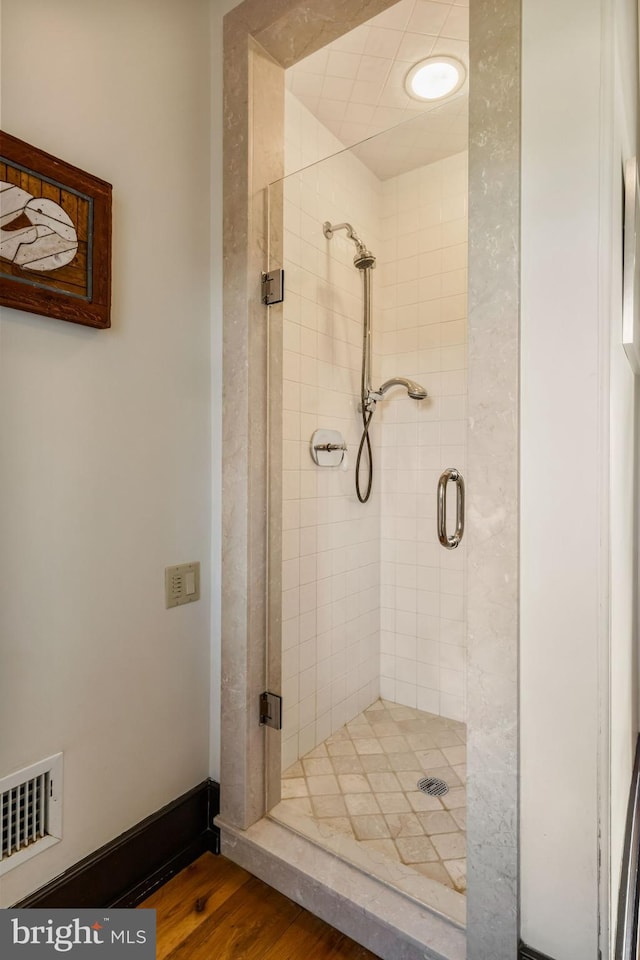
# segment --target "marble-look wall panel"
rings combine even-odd
[[[469,177],[469,341],[468,562],[468,955],[471,960],[510,960],[517,955],[518,927],[518,605],[519,362],[520,60],[520,3],[516,0],[474,0],[470,9],[471,63]]]
[[[282,11],[281,15],[276,17],[274,9],[269,22],[255,37],[267,51],[285,67],[290,66],[385,10],[391,5],[388,0],[332,0],[320,10],[315,0],[300,0],[293,4],[281,0],[277,5]],[[258,6],[266,7],[264,0],[254,0]]]
[[[224,300],[223,432],[222,669],[221,764],[222,808],[229,821],[245,827],[263,815],[265,804],[265,730],[258,725],[258,697],[266,685],[265,648],[267,629],[266,581],[267,577],[267,450],[268,423],[267,386],[267,315],[261,300],[260,276],[266,265],[267,230],[266,185],[283,174],[283,70],[256,44],[245,36],[243,56],[237,56],[238,37],[226,35],[225,88],[235,93],[225,101]],[[269,124],[249,127],[246,111],[249,100],[260,114],[269,116]]]

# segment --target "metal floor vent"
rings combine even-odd
[[[58,754],[0,780],[0,876],[4,873],[57,842],[61,837],[62,776],[62,754]]]
[[[417,786],[418,790],[428,795],[438,797],[442,796],[448,793],[449,787],[445,781],[438,778],[424,778],[418,781]]]

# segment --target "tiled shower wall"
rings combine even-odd
[[[359,390],[362,326],[362,278],[353,265],[354,246],[342,232],[327,241],[322,232],[323,221],[351,221],[373,247],[378,243],[377,217],[381,201],[381,185],[375,176],[348,152],[286,178],[284,193],[284,263],[287,285],[283,316],[283,585],[282,664],[283,726],[282,761],[285,769],[365,708],[379,696],[379,574],[380,512],[379,495],[363,506],[355,498],[353,479],[354,458],[359,437],[357,403]],[[338,142],[289,94],[287,101],[287,153],[303,163],[338,149]],[[309,452],[311,436],[317,428],[340,429],[349,448],[345,470],[315,466]]]
[[[456,719],[464,719],[464,546],[451,554],[438,545],[435,533],[436,480],[446,466],[465,468],[466,366],[466,155],[458,156],[381,183],[360,161],[345,151],[286,178],[284,193],[284,264],[288,286],[284,303],[283,470],[283,614],[282,689],[284,703],[282,764],[284,769],[372,703],[380,693],[388,699]],[[378,408],[372,429],[376,475],[372,499],[364,506],[356,500],[353,477],[361,424],[359,411],[362,323],[362,277],[353,265],[354,247],[343,232],[326,241],[321,229],[324,221],[350,221],[379,259],[373,277],[374,380],[400,374],[420,380],[431,398],[419,403],[395,389]],[[341,144],[288,92],[286,104],[286,158],[289,171],[341,150]],[[320,427],[341,430],[348,447],[346,470],[316,467],[309,454],[310,435]]]
[[[439,545],[436,530],[437,481],[444,468],[455,467],[466,474],[467,197],[467,156],[464,152],[383,182],[381,261],[382,309],[376,315],[383,378],[399,373],[417,380],[427,389],[430,399],[416,403],[398,388],[391,401],[380,406],[381,422],[381,695],[390,700],[458,720],[465,720],[466,661],[465,578],[465,541],[453,552]],[[455,527],[455,487],[448,485],[448,531]]]

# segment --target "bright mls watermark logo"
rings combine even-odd
[[[156,918],[154,909],[100,909],[96,910],[44,909],[0,910],[0,959],[5,960],[40,960],[47,957],[68,956],[73,960],[156,960]]]

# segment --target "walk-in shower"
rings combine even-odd
[[[357,250],[353,265],[362,272],[363,282],[363,325],[360,406],[363,424],[363,430],[358,450],[355,471],[355,484],[358,500],[362,503],[369,501],[373,483],[373,457],[369,429],[377,404],[393,386],[401,386],[405,388],[410,398],[417,400],[426,399],[428,395],[426,389],[411,379],[400,376],[395,376],[386,380],[377,390],[373,390],[371,370],[371,270],[375,268],[376,258],[368,249],[349,222],[334,224],[326,220],[323,224],[323,232],[326,239],[331,239],[336,231],[345,230],[349,238],[355,243]],[[365,450],[367,459],[367,478],[364,490],[361,484],[362,457]]]
[[[470,955],[506,956],[503,919],[515,928],[517,845],[513,827],[515,706],[513,618],[494,627],[496,596],[507,613],[518,603],[512,574],[518,494],[509,480],[517,437],[512,429],[491,430],[496,418],[506,421],[517,364],[517,227],[518,151],[512,137],[519,87],[502,83],[518,57],[517,17],[500,20],[501,52],[474,81],[472,345],[467,357],[467,91],[419,116],[415,100],[399,110],[408,63],[450,45],[466,65],[466,5],[411,0],[374,4],[382,13],[308,56],[309,39],[294,0],[286,0],[275,21],[253,0],[229,13],[225,213],[225,504],[222,698],[223,850],[332,919],[389,960],[406,948],[414,956],[464,957],[465,804],[464,725],[467,715],[467,594],[471,616],[469,715],[472,728]],[[372,384],[387,386],[370,430],[377,475],[367,504],[354,497],[353,463],[362,431],[362,275],[353,263],[375,252]],[[467,440],[472,452],[472,538],[446,550],[437,536],[438,482],[444,470],[468,475]],[[330,37],[360,21],[365,9],[354,0],[313,0]],[[265,688],[282,696],[282,730],[256,728],[252,693]],[[473,6],[476,62],[485,63],[495,46],[495,12]],[[259,272],[280,270],[287,277],[285,299],[264,309],[257,294]],[[343,229],[328,243],[321,223],[339,224],[348,215],[366,244],[359,248]],[[511,149],[505,177],[504,151],[495,150],[495,96],[505,92],[500,133]],[[407,404],[408,384],[389,384],[399,374],[428,388],[429,401]],[[427,778],[443,779],[450,788],[442,798],[423,794],[417,785]],[[333,446],[314,460],[309,445],[318,430],[330,435],[314,442]],[[487,926],[497,888],[508,907]],[[281,59],[286,61],[283,123],[279,90]],[[503,482],[495,483],[494,461],[507,464]],[[496,717],[505,711],[508,722],[496,740]],[[499,517],[486,537],[484,516]],[[473,368],[471,396],[467,398],[467,364]],[[244,370],[247,390],[238,392],[239,369]],[[496,811],[505,829],[495,836]],[[254,37],[271,41],[269,53]]]
[[[466,140],[462,137],[455,152],[433,155],[433,138],[420,134],[422,120],[409,122],[425,150],[392,169],[390,140],[338,151],[323,124],[288,91],[285,96],[286,176],[270,186],[266,205],[270,220],[265,270],[282,269],[287,281],[282,305],[273,305],[269,314],[270,491],[270,603],[267,686],[282,697],[281,736],[267,734],[267,800],[269,818],[383,882],[460,922],[464,915],[465,851],[466,542],[452,550],[454,530],[446,530],[446,487],[441,511],[447,550],[438,535],[438,482],[454,464],[457,476],[466,472],[466,295],[467,187]],[[444,780],[449,790],[441,797],[422,792],[423,780]]]

